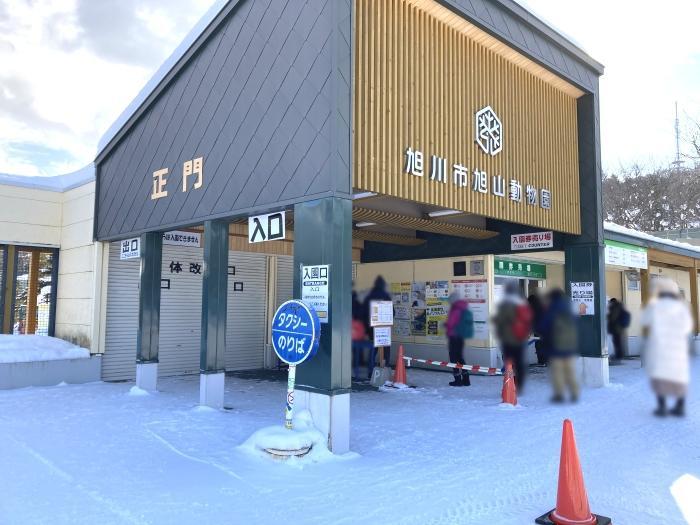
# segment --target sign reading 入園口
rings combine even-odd
[[[595,291],[593,282],[571,282],[571,297],[572,307],[575,313],[582,316],[595,315]]]
[[[518,250],[527,250],[545,248],[552,248],[554,235],[552,231],[547,232],[538,232],[532,233],[511,235],[511,250],[515,251]]]
[[[330,265],[317,265],[305,266],[301,265],[301,271],[302,295],[301,300],[309,305],[313,307],[318,316],[320,322],[324,324],[328,323],[329,315],[329,271]]]
[[[605,240],[605,263],[609,265],[622,266],[641,269],[648,269],[648,264],[647,249],[642,247],[616,241],[609,240]]]
[[[546,279],[546,265],[521,261],[517,261],[495,258],[494,263],[494,267],[495,275],[500,276],[519,277],[537,279]]]

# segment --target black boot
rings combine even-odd
[[[667,411],[666,407],[665,398],[664,396],[659,396],[657,397],[658,401],[658,408],[654,411],[654,415],[660,417],[664,417],[667,415]]]
[[[675,415],[673,416],[683,417],[685,414],[685,400],[683,397],[679,397],[677,400],[675,407],[671,410],[670,409],[670,414]]]
[[[471,386],[470,379],[468,372],[463,372],[461,378],[462,382],[462,386]]]
[[[453,387],[461,386],[463,385],[461,375],[455,375],[453,381],[449,383],[449,386],[455,386]]]

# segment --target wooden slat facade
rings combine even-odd
[[[536,227],[577,234],[581,231],[578,162],[577,101],[580,91],[493,38],[432,0],[355,0],[355,37],[354,141],[353,186],[359,189]],[[475,112],[490,105],[502,121],[503,150],[494,156],[484,153],[475,142]],[[507,187],[512,178],[523,184],[523,203],[492,195],[492,176],[502,176]],[[525,204],[525,188],[528,184],[551,191],[552,203],[550,210]],[[405,152],[409,147],[422,152],[424,175],[419,177],[405,172]],[[431,155],[447,159],[446,183],[430,180]],[[473,170],[486,171],[489,183],[489,195],[472,190]],[[469,184],[462,188],[453,183],[453,164],[461,164],[469,170]]]

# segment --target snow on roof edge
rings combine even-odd
[[[625,235],[639,239],[653,242],[679,248],[697,253],[700,253],[700,247],[686,243],[684,243],[668,239],[657,237],[647,233],[635,230],[610,222],[605,221],[604,224],[604,230]]]
[[[206,13],[200,19],[166,60],[160,66],[131,102],[117,118],[99,140],[96,155],[99,156],[106,147],[139,109],[151,94],[186,53],[209,25],[223,9],[230,0],[216,0]]]
[[[86,184],[95,180],[95,168],[93,162],[76,171],[62,175],[50,176],[28,176],[5,174],[0,173],[0,185],[8,185],[49,191],[60,192],[64,192]]]

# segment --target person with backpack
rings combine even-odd
[[[449,298],[450,307],[447,319],[445,323],[446,334],[448,339],[449,362],[465,365],[463,354],[464,340],[474,337],[474,330],[473,313],[468,309],[468,304],[465,300],[461,299],[457,293],[453,292]],[[470,382],[468,370],[464,368],[460,369],[453,369],[454,380],[448,384],[451,386],[470,386]]]
[[[615,358],[618,361],[622,360],[625,354],[626,333],[625,333],[631,322],[631,314],[625,309],[623,304],[615,298],[609,300],[607,319],[607,331],[612,336]]]
[[[563,291],[559,289],[554,289],[548,295],[548,304],[537,330],[546,342],[549,354],[549,360],[550,376],[554,392],[551,402],[558,403],[564,402],[564,391],[568,388],[572,402],[577,402],[580,394],[580,387],[576,375],[575,363],[578,352],[578,331],[577,320],[572,310],[571,304]]]
[[[532,331],[532,312],[527,302],[522,298],[517,281],[510,281],[505,284],[504,294],[498,306],[496,314],[493,319],[497,337],[500,341],[504,363],[510,361],[514,367],[515,381],[518,388],[521,392],[526,381],[527,365],[525,361],[525,345]]]

